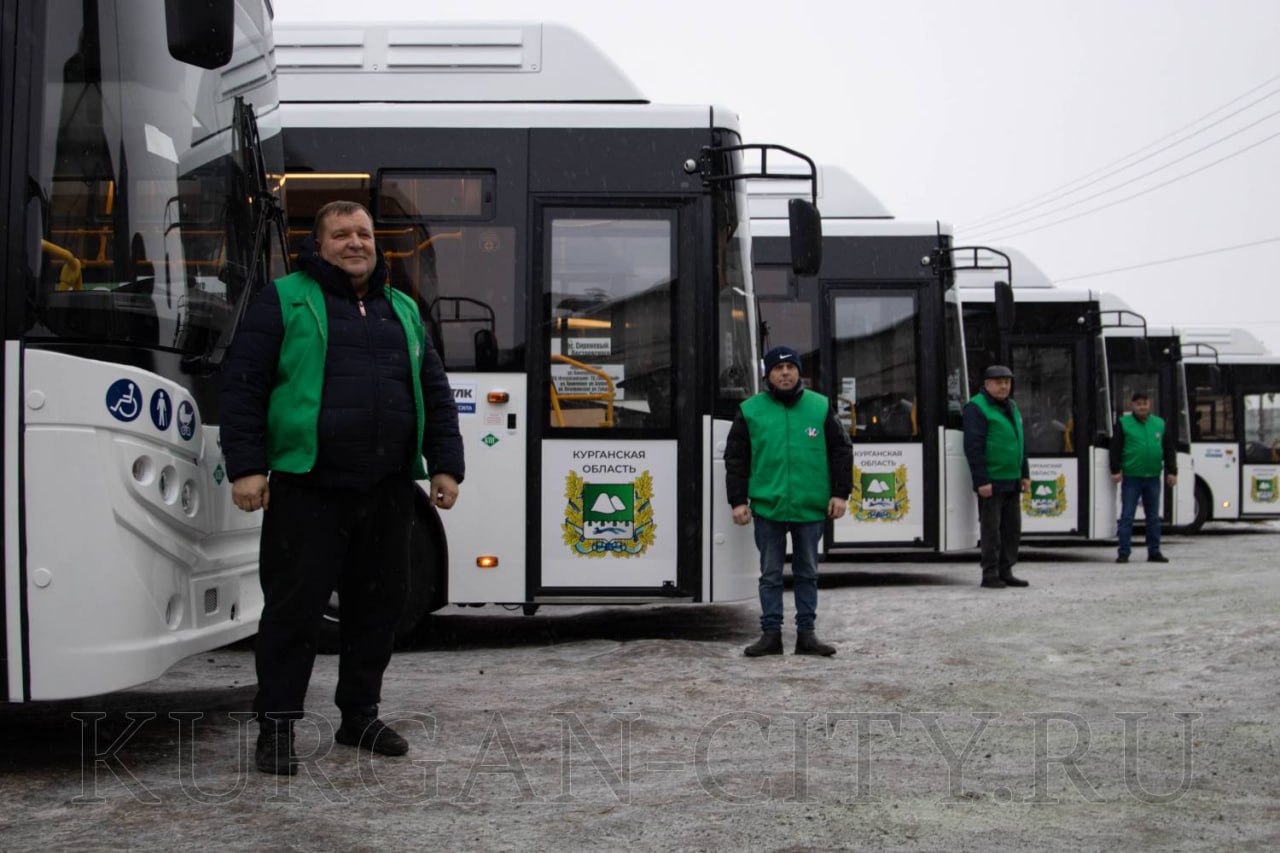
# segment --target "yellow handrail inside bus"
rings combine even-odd
[[[1074,415],[1068,421],[1064,427],[1064,452],[1070,453],[1074,452],[1073,442],[1074,420]]]
[[[62,260],[63,264],[59,273],[59,281],[56,287],[57,291],[83,290],[83,284],[82,263],[71,251],[46,240],[42,240],[42,248],[44,252]]]
[[[613,379],[604,371],[563,355],[553,354],[550,359],[554,362],[560,362],[600,377],[605,381],[609,391],[585,394],[561,394],[556,391],[554,380],[550,384],[550,400],[557,427],[565,427],[563,412],[560,407],[560,401],[601,401],[606,403],[606,412],[605,419],[599,426],[614,427],[614,410],[615,392]]]
[[[918,412],[918,401],[913,397],[910,413],[910,418],[912,430],[911,434],[913,438],[919,437]]]

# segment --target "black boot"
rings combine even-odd
[[[796,631],[796,654],[819,654],[824,657],[830,657],[836,653],[836,646],[830,646],[818,639],[818,631],[808,630],[810,631]]]
[[[837,650],[834,646],[819,641],[814,630],[798,630],[794,654],[801,655],[808,655],[831,656],[835,655]]]
[[[752,657],[771,655],[781,655],[783,651],[780,630],[765,630],[757,641],[744,649],[744,655]]]
[[[375,753],[388,756],[401,756],[408,752],[408,741],[378,718],[376,706],[353,712],[344,711],[342,715],[342,723],[335,735],[335,740],[340,744],[356,747]]]
[[[295,775],[297,771],[297,763],[293,745],[293,721],[260,721],[260,729],[255,751],[255,761],[257,769],[261,772],[278,775]]]

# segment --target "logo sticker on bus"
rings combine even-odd
[[[1272,503],[1280,500],[1280,477],[1274,476],[1269,478],[1254,476],[1252,478],[1250,494],[1252,501],[1260,503]]]
[[[459,415],[475,415],[477,408],[477,383],[451,383],[455,404]]]
[[[1056,479],[1046,480],[1031,479],[1029,492],[1023,494],[1022,507],[1029,516],[1047,516],[1054,517],[1062,515],[1067,508],[1066,477],[1060,474]]]
[[[861,521],[899,521],[907,514],[910,504],[908,498],[908,466],[902,465],[890,470],[867,471],[858,467],[856,462],[853,467],[853,488],[849,498],[855,520]]]
[[[588,483],[572,469],[567,475],[565,495],[567,502],[562,530],[564,544],[577,556],[627,558],[641,555],[653,544],[656,528],[653,519],[652,495],[653,491],[652,478],[648,470],[643,471],[638,478],[630,482]]]
[[[118,420],[126,423],[131,422],[140,415],[143,403],[142,393],[137,384],[128,379],[119,379],[112,383],[107,390],[105,403],[110,414]]]

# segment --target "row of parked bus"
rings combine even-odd
[[[806,352],[806,380],[836,399],[855,445],[854,510],[827,535],[827,556],[875,551],[952,552],[974,547],[978,530],[960,441],[959,412],[983,366],[997,359],[1012,363],[1034,453],[1028,533],[1094,539],[1114,533],[1114,491],[1105,470],[1106,435],[1124,388],[1149,385],[1197,469],[1190,498],[1165,500],[1173,524],[1266,513],[1264,446],[1273,456],[1276,407],[1265,360],[1246,375],[1220,341],[1188,351],[1175,334],[1156,335],[1106,296],[1036,286],[1034,268],[1009,252],[955,247],[947,226],[898,222],[853,179],[787,148],[744,139],[736,114],[718,105],[654,105],[592,43],[556,25],[363,24],[275,28],[265,0],[125,4],[114,0],[1,0],[0,99],[6,133],[0,141],[4,452],[1,700],[18,701],[90,695],[154,679],[179,658],[253,634],[261,607],[256,552],[259,517],[233,510],[218,439],[217,374],[247,301],[283,271],[321,204],[339,198],[367,205],[396,284],[417,297],[455,389],[469,468],[461,502],[443,521],[423,499],[414,531],[414,574],[402,632],[442,606],[500,604],[532,612],[542,605],[733,601],[754,597],[757,571],[750,531],[733,525],[724,495],[723,442],[738,404],[759,388],[758,354],[778,342]],[[1190,444],[1195,413],[1208,447]]]
[[[1164,522],[1194,533],[1207,522],[1280,518],[1280,360],[1243,329],[1156,328],[1112,293],[1057,288],[1033,262],[1013,249],[957,248],[943,222],[900,222],[861,183],[840,168],[819,167],[818,203],[823,219],[824,262],[817,277],[798,277],[787,270],[789,252],[780,202],[800,188],[779,183],[753,185],[751,201],[755,242],[755,290],[767,343],[790,343],[806,354],[806,381],[836,397],[854,441],[855,485],[849,516],[833,524],[826,546],[829,556],[874,549],[945,551],[974,548],[978,532],[962,445],[960,407],[977,388],[986,365],[1008,363],[1015,372],[1015,395],[1025,420],[1033,486],[1023,503],[1023,536],[1033,541],[1106,540],[1114,537],[1119,506],[1107,458],[1112,429],[1136,390],[1146,390],[1176,439],[1181,476],[1176,487],[1166,488],[1161,507]],[[999,282],[1012,284],[1013,304],[1002,307]]]

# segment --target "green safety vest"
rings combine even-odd
[[[741,404],[741,411],[749,430],[751,446],[751,468],[748,491],[752,513],[771,521],[811,522],[825,519],[831,494],[825,427],[830,404],[825,396],[806,389],[796,403],[788,407],[766,392],[758,393]]]
[[[985,450],[988,476],[990,480],[1018,480],[1022,478],[1022,464],[1026,453],[1022,420],[1018,409],[1012,399],[1008,400],[1013,416],[1012,420],[983,394],[979,393],[971,400],[986,417],[988,425]]]
[[[1124,436],[1124,440],[1121,471],[1127,476],[1147,478],[1160,476],[1164,462],[1163,445],[1166,425],[1163,419],[1155,415],[1149,415],[1143,423],[1130,412],[1121,418],[1120,423]]]
[[[284,333],[268,410],[267,427],[268,464],[272,470],[290,473],[307,473],[314,467],[318,450],[318,422],[324,383],[328,330],[324,295],[320,284],[304,272],[299,271],[274,282],[280,302]],[[417,417],[417,448],[421,448],[425,427],[425,410],[419,378],[425,342],[425,333],[417,305],[411,297],[386,285],[384,293],[404,329],[410,357],[411,377]],[[416,479],[426,479],[427,473],[419,450],[411,468]]]

